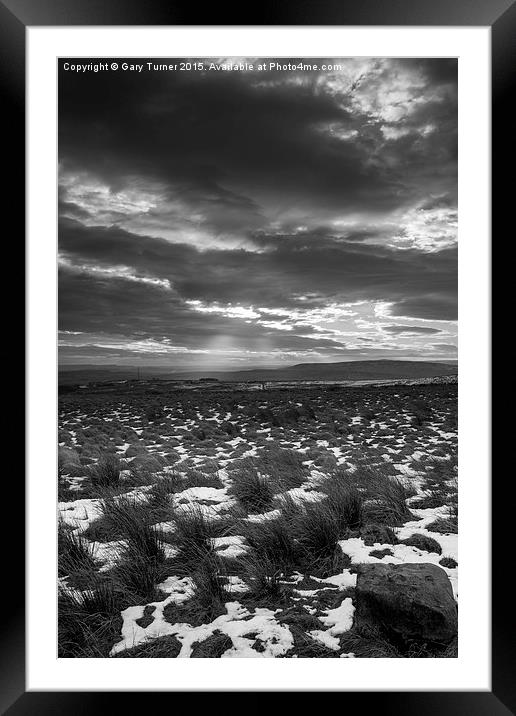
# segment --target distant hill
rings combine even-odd
[[[401,360],[369,360],[328,363],[304,363],[286,367],[232,371],[192,371],[180,370],[174,371],[164,367],[151,368],[146,366],[141,369],[142,378],[184,379],[197,380],[203,378],[211,378],[229,382],[264,381],[328,380],[377,380],[400,379],[429,378],[439,376],[456,376],[458,372],[457,363],[432,362]],[[67,384],[85,382],[94,382],[132,379],[136,378],[136,369],[120,366],[82,367],[76,370],[68,368],[59,372],[59,384]]]
[[[196,372],[180,373],[181,377],[193,379],[203,377],[217,378],[220,380],[241,382],[246,381],[282,381],[305,380],[376,380],[406,378],[417,378],[447,375],[457,375],[457,365],[434,362],[402,361],[386,360],[372,360],[370,361],[353,361],[333,363],[305,363],[283,368],[269,369],[257,369],[241,371],[221,372]]]

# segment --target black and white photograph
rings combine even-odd
[[[58,61],[58,473],[57,477],[58,609],[58,658],[456,658],[458,654],[458,288],[457,58],[335,57],[61,57]]]

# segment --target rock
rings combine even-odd
[[[457,635],[457,608],[450,582],[446,573],[437,565],[426,563],[416,564],[362,564],[358,569],[355,599],[355,625],[358,630],[369,631],[380,631],[405,643],[412,641],[427,642],[435,644],[447,644]]]

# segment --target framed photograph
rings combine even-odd
[[[516,707],[507,627],[508,595],[500,586],[508,537],[491,528],[497,493],[491,485],[491,215],[501,218],[510,206],[501,173],[507,153],[509,80],[513,71],[516,12],[512,2],[380,2],[264,5],[252,24],[234,7],[213,8],[199,19],[187,3],[47,2],[4,0],[0,5],[1,90],[13,148],[8,203],[26,217],[26,560],[20,543],[9,544],[8,567],[14,584],[26,584],[25,609],[13,605],[3,646],[2,709],[11,714],[95,711],[114,691],[134,700],[139,692],[334,692],[404,713],[508,714]],[[13,505],[23,501],[20,484],[13,487]]]

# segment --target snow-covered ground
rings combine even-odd
[[[163,535],[166,556],[172,558],[177,552],[166,540],[175,531],[173,513],[201,512],[208,520],[222,520],[239,504],[231,492],[232,472],[245,458],[259,458],[271,444],[302,455],[307,475],[302,485],[282,492],[297,504],[308,504],[325,498],[320,488],[336,468],[353,484],[353,475],[365,465],[384,470],[411,485],[417,493],[412,519],[394,530],[399,543],[366,544],[360,535],[338,540],[341,552],[349,558],[348,566],[325,578],[309,576],[310,587],[300,586],[303,575],[290,575],[285,583],[292,585],[290,606],[319,620],[320,628],[306,630],[311,639],[333,651],[340,651],[340,636],[353,627],[355,568],[359,563],[380,562],[396,564],[425,562],[440,565],[448,576],[456,599],[458,594],[458,568],[439,564],[444,556],[458,562],[457,534],[444,534],[429,529],[436,520],[449,516],[448,504],[419,510],[416,499],[427,495],[425,482],[430,464],[450,464],[456,460],[457,437],[454,420],[457,397],[443,389],[434,396],[430,386],[423,391],[430,405],[430,414],[421,425],[414,423],[412,411],[403,408],[405,397],[391,389],[377,393],[369,389],[361,393],[305,391],[298,402],[285,394],[266,400],[266,393],[249,394],[249,400],[218,396],[211,406],[209,395],[167,396],[163,421],[150,421],[130,401],[92,402],[83,407],[70,400],[61,406],[59,443],[69,454],[71,469],[62,468],[61,484],[64,496],[58,506],[63,523],[81,537],[102,515],[100,501],[88,492],[89,467],[107,450],[126,461],[127,495],[145,506],[150,498],[151,485],[131,485],[131,461],[158,455],[161,467],[152,474],[154,482],[173,474],[185,480],[185,489],[179,489],[170,496],[171,518],[154,523]],[[167,605],[186,605],[196,592],[192,578],[171,574],[156,587],[164,599],[130,606],[120,612],[123,622],[119,639],[112,644],[111,655],[165,636],[174,636],[180,644],[179,658],[191,657],[193,646],[221,633],[231,641],[222,658],[268,658],[295,654],[293,632],[283,618],[286,609],[251,605],[244,598],[248,591],[244,575],[230,575],[226,581],[225,612],[204,624],[167,621]],[[244,535],[232,534],[213,538],[211,546],[219,559],[230,562],[250,553]],[[103,575],[117,565],[124,539],[94,543],[94,554]],[[272,421],[266,410],[277,410],[280,398],[289,407],[288,400],[300,410],[309,401],[316,418]],[[214,478],[220,486],[189,486],[188,469],[214,468]],[[272,509],[241,517],[243,523],[259,524],[281,518],[281,494]],[[415,534],[430,537],[440,545],[441,554],[400,543]],[[319,597],[330,593],[335,602],[328,607]],[[147,626],[137,624],[147,614]],[[383,557],[370,553],[385,550]],[[353,657],[353,653],[345,652],[338,656]]]

